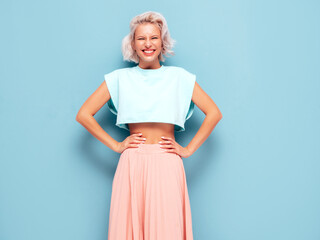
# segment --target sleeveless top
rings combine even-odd
[[[184,124],[186,120],[190,118],[193,113],[194,105],[192,99],[193,90],[197,76],[180,67],[174,66],[162,66],[157,69],[144,69],[138,66],[118,69],[104,75],[104,81],[106,82],[111,98],[107,103],[108,107],[113,114],[117,115],[116,126],[125,129],[129,131],[128,123],[149,122],[157,122],[174,124],[174,131],[178,132],[185,131]]]

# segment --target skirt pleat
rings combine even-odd
[[[193,240],[191,210],[184,167],[182,159],[178,154],[165,152],[165,149],[162,149],[160,144],[139,144],[138,148],[128,148],[121,153],[117,168],[113,179],[110,209],[108,235],[108,240]]]

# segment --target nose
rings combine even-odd
[[[147,48],[148,47],[151,45],[150,40],[147,39],[145,44]]]

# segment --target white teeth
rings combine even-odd
[[[154,51],[143,51],[147,53],[152,53]]]

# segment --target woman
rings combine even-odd
[[[138,63],[135,67],[118,69],[105,75],[105,80],[99,87],[85,102],[77,115],[77,121],[83,125],[91,134],[111,149],[121,154],[113,180],[109,222],[108,240],[126,240],[130,239],[141,240],[193,240],[191,212],[184,168],[182,159],[191,156],[208,137],[216,125],[221,120],[222,115],[215,103],[201,88],[195,80],[195,75],[180,67],[160,65],[160,61],[164,61],[163,55],[168,53],[173,54],[172,48],[174,41],[170,36],[165,18],[158,12],[146,12],[133,18],[130,24],[130,34],[123,39],[122,48],[124,59]],[[105,103],[117,117],[116,126],[129,130],[130,134],[123,142],[118,142],[103,130],[93,117],[96,113]],[[193,113],[194,104],[202,110],[206,116],[200,128],[188,146],[183,147],[175,141],[174,132],[184,131],[184,123]]]

